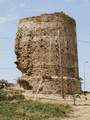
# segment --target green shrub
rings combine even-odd
[[[9,92],[5,90],[0,90],[0,101],[5,100],[12,100],[17,99],[15,100],[24,99],[24,96],[19,92],[13,92],[9,91]]]
[[[67,114],[68,113],[72,110],[70,106],[68,105],[51,104],[36,102],[38,101],[26,100],[25,100],[21,93],[17,91],[17,92],[6,91],[4,90],[0,90],[0,120],[48,120],[49,118],[53,119],[51,118],[57,118],[57,119],[61,117],[65,117]]]

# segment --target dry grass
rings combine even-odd
[[[51,120],[49,119],[54,120],[52,119],[57,120],[58,120],[63,117],[67,116],[67,112],[68,114],[71,110],[71,107],[68,105],[52,104],[54,105],[47,103],[42,103],[35,101],[30,100],[26,100],[22,97],[21,93],[15,92],[17,93],[13,92],[15,93],[8,91],[10,92],[6,91],[3,91],[3,89],[0,93],[0,96],[2,96],[0,99],[0,120]],[[9,94],[11,95],[7,97],[7,94]],[[12,96],[14,97],[11,97]]]

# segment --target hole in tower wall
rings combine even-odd
[[[39,92],[43,91],[43,87],[40,87],[39,90]]]
[[[43,75],[42,78],[45,79],[52,79],[52,77],[48,75]]]
[[[32,90],[33,88],[33,86],[28,84],[30,83],[29,82],[25,80],[18,79],[17,82],[20,86],[21,87],[27,90]]]

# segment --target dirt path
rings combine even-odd
[[[64,120],[90,120],[90,94],[87,94],[87,100],[84,99],[86,98],[82,96],[82,99],[78,100],[77,101],[77,105],[75,106],[73,106],[73,110],[74,110],[71,114],[69,118],[65,118]]]
[[[77,106],[74,106],[74,110],[71,114],[69,118],[62,119],[65,120],[90,120],[90,104],[88,107],[88,105],[84,105],[80,106],[81,105]]]
[[[39,98],[39,101],[44,102],[49,102],[53,104],[54,103],[64,104],[68,104],[72,106],[73,106],[73,110],[73,112],[69,115],[70,116],[61,120],[90,120],[90,94],[87,94],[87,100],[85,100],[85,96],[83,96],[82,94],[81,99],[77,99],[76,102],[76,106],[74,106],[73,105],[73,99],[70,97],[67,98],[63,100],[60,96],[56,96],[52,95],[48,96],[50,95],[37,95],[37,98]],[[32,97],[36,96],[34,95],[35,96],[31,95],[28,95],[28,93],[25,94],[25,95],[31,98]],[[57,120],[56,118],[55,120]]]

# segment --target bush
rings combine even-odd
[[[0,101],[7,100],[12,100],[17,99],[15,100],[24,99],[24,96],[19,92],[13,92],[4,90],[0,90]]]
[[[6,87],[13,86],[15,85],[12,83],[10,83],[6,80],[2,80],[4,79],[0,80],[0,89],[2,89]]]

